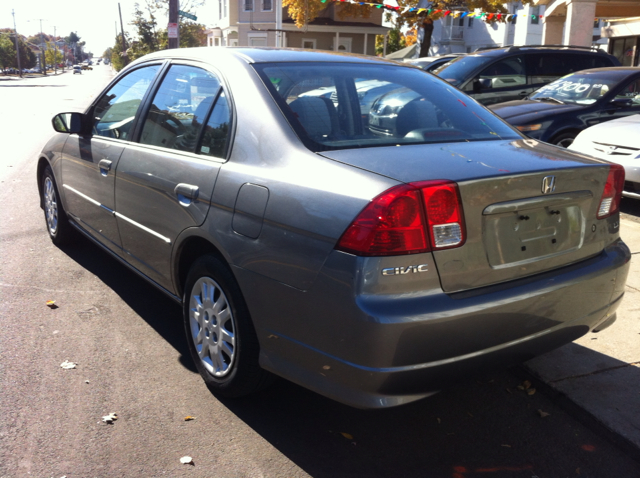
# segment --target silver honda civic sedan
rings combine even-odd
[[[401,405],[434,394],[451,380],[483,367],[520,362],[612,324],[624,291],[631,253],[619,237],[619,203],[624,181],[624,168],[526,138],[451,85],[420,69],[368,57],[264,48],[201,48],[164,51],[142,57],[123,70],[85,112],[63,112],[52,119],[56,133],[38,157],[37,180],[49,236],[58,246],[83,234],[182,305],[184,327],[193,359],[210,390],[222,396],[241,396],[263,389],[278,375],[343,403],[364,409]],[[381,84],[375,99],[361,94],[363,82]]]

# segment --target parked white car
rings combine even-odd
[[[640,114],[621,118],[596,125],[588,128],[580,133],[569,147],[570,149],[622,165],[625,169],[626,180],[622,196],[640,199]]]

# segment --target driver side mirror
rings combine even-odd
[[[483,90],[490,89],[492,88],[492,80],[489,78],[480,78],[475,80],[474,81],[474,92],[479,92]]]
[[[615,98],[609,103],[613,106],[617,108],[627,107],[632,105],[633,103],[633,99],[631,98]]]
[[[70,113],[61,113],[53,117],[52,122],[53,127],[56,132],[66,133],[71,134],[83,132],[84,119],[84,115],[76,112]]]

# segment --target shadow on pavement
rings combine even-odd
[[[191,372],[198,373],[190,357],[182,323],[182,313],[181,308],[178,304],[124,266],[111,256],[85,238],[81,237],[71,246],[59,248],[66,254],[84,268],[94,274],[111,289],[138,315],[152,327],[175,349],[180,353],[180,363]]]

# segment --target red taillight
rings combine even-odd
[[[464,217],[458,188],[456,183],[449,181],[443,180],[439,181],[426,181],[412,184],[421,189],[426,213],[430,242],[435,250],[458,247],[464,244],[465,238]]]
[[[337,249],[358,255],[371,256],[397,255],[427,252],[433,249],[456,247],[464,244],[464,229],[462,209],[456,183],[448,181],[426,181],[393,187],[372,200],[347,229],[338,243]]]
[[[597,215],[597,219],[602,219],[612,215],[618,211],[625,180],[625,172],[623,166],[616,164],[611,164],[610,167],[609,172],[600,203]]]

